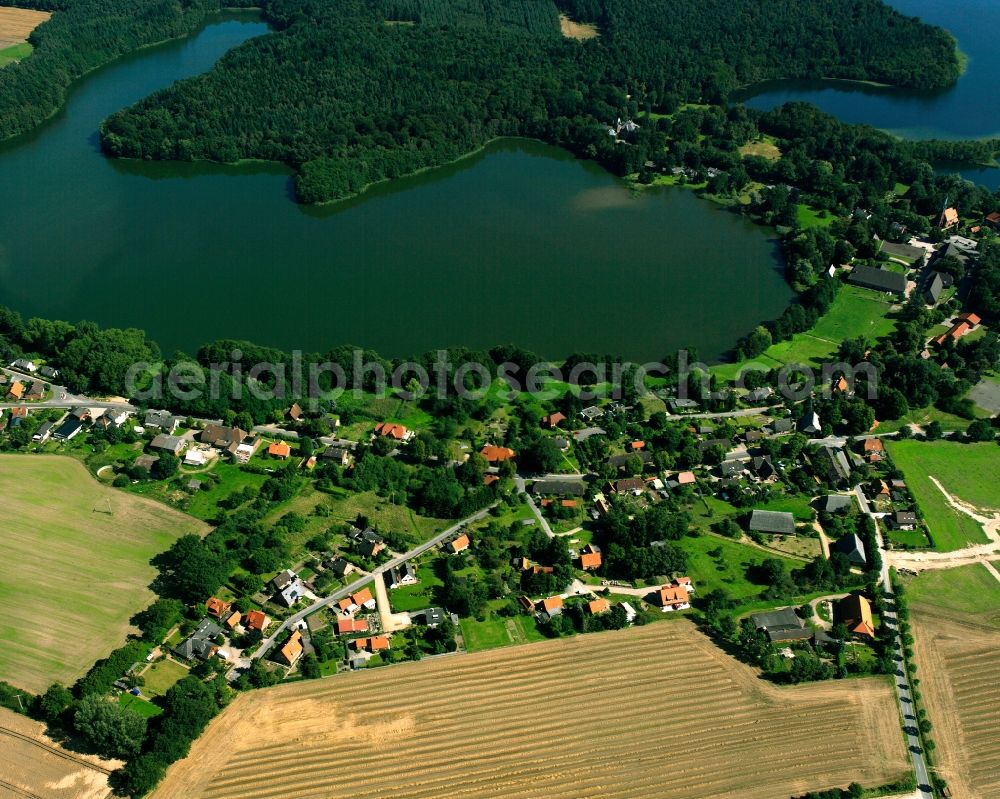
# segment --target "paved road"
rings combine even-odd
[[[374,579],[381,580],[383,573],[432,549],[454,535],[464,526],[485,518],[496,503],[453,525],[430,540],[376,568],[372,573],[366,574],[344,587],[339,589],[329,596],[319,600],[285,620],[262,644],[251,657],[252,660],[260,658],[271,649],[280,636],[307,617],[337,602],[341,599],[360,590]]]
[[[549,538],[554,538],[555,535],[549,524],[541,513],[532,496],[526,491],[525,479],[518,474],[515,478],[517,490],[525,496],[528,504],[538,522],[543,530]]]
[[[933,799],[930,777],[920,738],[916,731],[917,721],[911,684],[904,665],[902,641],[898,633],[898,622],[894,607],[893,592],[889,574],[890,557],[879,522],[859,484],[854,490],[862,510],[870,516],[875,523],[882,557],[882,566],[881,579],[886,597],[886,609],[881,621],[897,631],[893,646],[895,658],[899,668],[895,676],[894,685],[904,722],[906,744],[911,756],[917,780],[918,789],[914,795],[915,799]]]

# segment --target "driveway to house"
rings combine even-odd
[[[465,526],[485,518],[496,504],[496,503],[458,522],[421,545],[393,559],[336,591],[329,596],[318,600],[308,607],[285,620],[261,645],[251,657],[252,661],[266,654],[286,631],[307,617],[337,602],[341,599],[358,591],[373,580],[382,581],[382,574],[436,547],[454,535]]]
[[[555,538],[554,533],[547,521],[543,516],[533,499],[526,489],[525,480],[521,475],[516,475],[515,481],[518,492],[524,495],[530,508],[545,534],[550,538]]]
[[[405,613],[393,614],[384,577],[381,575],[374,580],[374,593],[381,621],[382,631],[388,634],[411,625],[409,614]]]
[[[860,484],[854,490],[861,508],[873,521],[876,527],[876,533],[882,558],[881,582],[886,598],[886,607],[881,622],[894,630],[893,653],[899,668],[893,680],[898,702],[904,721],[904,734],[907,747],[910,753],[918,787],[913,799],[934,799],[928,768],[919,734],[914,732],[917,728],[916,709],[914,705],[912,687],[905,667],[902,641],[898,631],[898,622],[895,610],[895,602],[890,577],[890,552],[887,548],[883,532],[878,518],[871,508]]]

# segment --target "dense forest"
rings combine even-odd
[[[207,14],[225,7],[253,5],[251,0],[92,0],[0,0],[0,5],[29,8],[54,12],[52,18],[34,31],[29,39],[35,48],[33,55],[19,63],[0,70],[0,140],[31,130],[53,114],[64,102],[67,90],[73,80],[121,56],[151,44],[189,34],[203,24]]]
[[[671,111],[688,101],[718,103],[739,86],[767,78],[823,76],[866,79],[908,86],[941,87],[959,75],[954,43],[946,33],[900,15],[878,0],[838,0],[836,13],[822,0],[616,0],[340,0],[270,0],[263,10],[277,32],[234,49],[208,74],[183,81],[108,119],[103,128],[103,146],[110,155],[140,158],[230,161],[253,158],[282,161],[296,167],[299,199],[311,203],[347,197],[374,182],[453,160],[499,135],[534,136],[600,162],[617,173],[633,172],[665,143],[663,135],[643,128],[626,134],[634,147],[622,147],[608,131],[618,118],[637,118],[641,111]],[[601,36],[583,43],[560,36],[558,11],[598,24]]]

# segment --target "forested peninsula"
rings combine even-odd
[[[899,86],[934,88],[949,85],[960,74],[954,40],[945,32],[904,16],[876,0],[597,0],[266,0],[262,12],[276,31],[231,51],[207,74],[179,83],[107,119],[101,134],[108,155],[146,159],[235,161],[255,158],[284,162],[296,169],[298,199],[309,204],[356,195],[369,184],[452,161],[498,136],[531,136],[598,161],[617,174],[633,173],[665,147],[669,134],[654,120],[690,102],[720,104],[739,86],[777,77],[833,77],[875,81]],[[599,35],[584,42],[562,36],[558,15],[592,25]],[[620,118],[642,123],[625,137],[609,134]]]

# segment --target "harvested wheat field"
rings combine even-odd
[[[1000,794],[1000,727],[997,722],[1000,705],[1000,630],[979,624],[974,616],[958,617],[953,613],[915,604],[911,616],[915,639],[915,654],[921,691],[933,728],[931,735],[936,745],[934,760],[942,776],[946,779],[954,799],[996,799]]]
[[[439,799],[502,797],[509,799],[593,799],[672,797],[772,799],[859,780],[872,786],[903,775],[907,768],[899,720],[889,685],[883,681],[854,681],[782,690],[760,682],[751,670],[728,658],[686,621],[591,635],[466,655],[450,656],[240,695],[194,746],[190,757],[171,768],[154,799],[371,799],[378,798]]]
[[[0,12],[0,49],[2,49],[25,42],[33,30],[51,17],[50,13],[24,9],[1,7]]]
[[[116,761],[103,761],[97,758],[65,750],[44,736],[43,725],[0,707],[0,797],[51,799],[100,799],[110,795],[108,773],[122,764]]]

